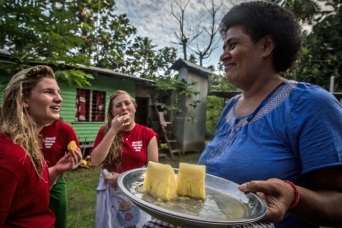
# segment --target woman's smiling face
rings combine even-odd
[[[224,66],[224,67],[228,81],[238,88],[244,89],[244,86],[247,84],[253,83],[254,78],[253,76],[260,70],[261,62],[260,62],[262,53],[259,45],[251,40],[250,36],[243,32],[243,26],[233,26],[227,30],[225,38],[223,47],[224,51],[220,58]]]
[[[34,121],[38,126],[44,126],[60,118],[60,110],[62,102],[62,98],[60,94],[60,89],[58,85],[56,80],[52,78],[42,78],[37,84],[31,91],[29,97],[25,98],[24,102],[24,106],[28,111],[29,114]]]

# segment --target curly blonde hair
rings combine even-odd
[[[103,164],[104,167],[114,167],[118,170],[119,170],[121,165],[122,145],[124,141],[122,136],[124,132],[120,131],[116,136],[113,141],[106,157],[102,164]],[[135,108],[137,108],[137,104],[135,99],[127,92],[122,90],[116,90],[110,97],[110,99],[107,111],[107,123],[105,131],[105,133],[107,133],[111,127],[111,123],[114,117],[113,112],[112,114],[113,106],[113,102],[115,98],[123,94],[128,95],[132,103],[134,104]]]
[[[37,127],[35,123],[24,106],[24,100],[29,97],[32,90],[42,78],[55,78],[53,71],[49,66],[39,65],[21,71],[14,75],[11,79],[4,91],[4,96],[2,109],[2,113],[0,119],[0,131],[8,134],[14,143],[20,145],[25,150],[26,154],[30,159],[39,177],[42,178],[43,165],[42,164],[43,155],[41,151],[41,141],[36,131]]]

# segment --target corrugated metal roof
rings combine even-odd
[[[145,84],[155,85],[156,83],[155,81],[147,79],[136,77],[129,75],[121,73],[115,71],[102,68],[90,66],[86,66],[79,64],[77,64],[80,68],[81,69],[85,71],[89,71],[106,75],[122,78],[128,78],[137,81],[139,81]]]
[[[87,66],[81,64],[77,64],[81,70],[87,71],[88,72],[92,72],[96,74],[102,74],[119,78],[125,78],[133,80],[139,82],[142,84],[152,86],[154,87],[156,83],[155,81],[142,78],[136,77],[130,75],[124,74],[111,70],[100,68],[99,67]],[[3,49],[0,49],[0,55],[9,56],[11,53]],[[69,66],[63,61],[57,61],[57,63],[61,66],[68,68],[71,68],[71,66]]]
[[[182,60],[184,59],[179,58],[171,67],[171,69],[178,70],[178,72],[181,68],[185,67],[191,72],[197,73],[197,74],[206,78],[208,78],[209,75],[212,74],[212,71],[206,68],[196,64],[192,63],[188,61]]]

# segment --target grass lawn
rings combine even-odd
[[[64,174],[66,179],[68,192],[68,220],[67,227],[72,228],[84,227],[85,228],[94,228],[95,226],[94,220],[95,218],[96,192],[95,192],[98,182],[99,177],[100,169],[92,168],[88,169],[82,168],[78,168],[75,170],[69,171]]]
[[[69,171],[64,174],[66,179],[68,191],[69,204],[68,213],[68,228],[95,228],[95,217],[96,195],[96,188],[98,184],[100,169],[92,167],[88,169],[84,168],[78,168],[72,171]],[[161,158],[159,162],[165,164],[170,164],[173,168],[178,168],[180,162],[185,162],[189,163],[196,164],[201,153],[197,152],[191,153],[189,152],[184,155],[180,156],[178,154],[174,154],[176,160],[172,160],[171,156],[169,155],[165,158]]]

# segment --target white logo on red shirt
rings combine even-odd
[[[52,146],[56,141],[56,137],[46,137],[44,140],[45,148],[51,148]]]
[[[136,142],[132,142],[132,146],[136,152],[140,152],[142,147],[142,141],[134,141]]]

